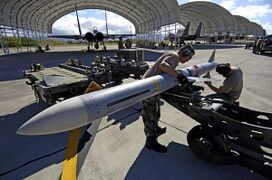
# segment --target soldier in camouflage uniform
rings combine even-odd
[[[160,135],[166,132],[166,128],[161,128],[158,126],[158,122],[160,118],[160,106],[159,95],[157,95],[143,101],[143,111],[142,116],[144,123],[144,131],[147,137],[150,137],[154,135],[158,137]]]
[[[144,124],[144,131],[146,136],[146,140],[145,147],[152,150],[163,153],[167,151],[167,147],[158,143],[157,138],[166,132],[166,127],[158,127],[158,122],[160,118],[160,105],[159,94],[143,101],[143,106],[142,117]],[[173,52],[168,52],[162,55],[149,70],[145,73],[143,77],[146,78],[161,74],[166,73],[178,79],[180,83],[184,84],[189,83],[187,78],[183,75],[178,73],[175,69],[179,63],[184,63],[190,60],[195,53],[193,47],[189,45],[184,45],[186,46],[181,47],[177,53]]]
[[[220,98],[230,103],[235,103],[239,98],[241,94],[243,87],[243,74],[242,70],[238,67],[234,66],[230,66],[230,64],[228,63],[220,63],[222,64],[218,64],[216,68],[216,72],[217,72],[225,78],[222,85],[218,88],[213,85],[209,82],[205,83],[217,94],[211,94],[205,97],[208,98]]]

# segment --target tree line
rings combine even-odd
[[[56,40],[35,40],[30,38],[24,37],[19,38],[15,37],[1,37],[0,40],[5,45],[9,47],[21,47],[19,46],[26,47],[32,46],[45,45],[52,45],[56,46],[60,45],[64,45],[67,43]]]

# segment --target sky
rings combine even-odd
[[[93,29],[96,29],[101,32],[106,33],[105,12],[104,10],[94,9],[85,9],[87,10],[82,10],[78,11],[79,19],[81,26],[82,32],[83,34],[90,31],[93,31]],[[111,34],[128,34],[135,33],[135,29],[133,24],[132,23],[121,16],[111,12],[107,11],[108,27],[108,33]],[[69,14],[64,16],[58,20],[53,24],[53,34],[61,34],[65,35],[70,34],[79,34],[79,33],[76,16],[75,12]]]
[[[207,1],[212,2],[222,6],[232,13],[234,15],[239,15],[243,16],[247,18],[251,21],[255,22],[261,25],[266,30],[268,34],[272,34],[272,0],[204,0]],[[81,26],[83,34],[94,29],[106,33],[105,11],[97,9],[87,9],[78,11]],[[114,13],[107,11],[108,22],[108,26],[109,34],[122,34],[135,33],[135,28],[133,24],[129,21],[122,17]],[[52,29],[54,34],[62,35],[70,34],[74,35],[79,34],[75,12],[69,14],[64,16],[55,22]],[[178,0],[178,4],[184,4],[196,0]]]

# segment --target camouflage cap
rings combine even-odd
[[[195,51],[193,47],[189,44],[187,44],[183,46],[179,49],[178,54],[184,56],[191,56],[195,55]]]
[[[228,63],[220,63],[222,64],[218,64],[216,68],[216,72],[218,72],[220,74],[226,74],[230,72],[231,70],[230,64]]]

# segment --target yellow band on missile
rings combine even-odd
[[[80,128],[79,128],[71,131],[71,133],[68,144],[65,157],[65,161],[63,163],[63,167],[61,179],[64,180],[68,180],[66,179],[72,180],[76,180],[77,176],[76,172],[77,166],[77,153],[78,145],[80,134]]]
[[[159,84],[157,80],[153,80],[153,82],[155,86],[155,93],[158,94],[160,90]]]

